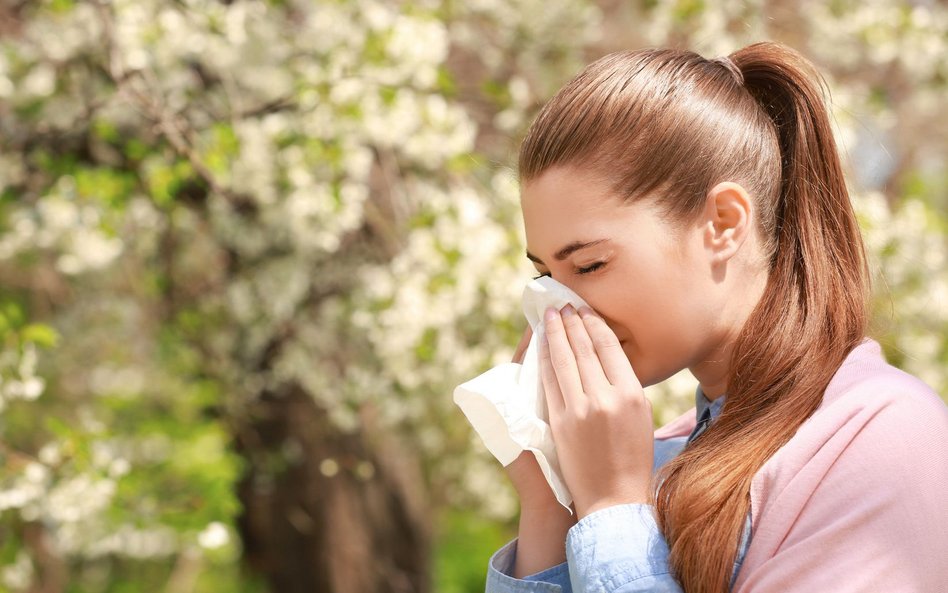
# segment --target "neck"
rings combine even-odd
[[[767,274],[763,273],[744,279],[741,290],[733,287],[730,294],[742,296],[726,300],[726,305],[721,308],[717,330],[709,335],[708,346],[688,369],[698,381],[702,391],[708,400],[712,401],[726,394],[733,348],[747,320],[762,296],[767,284]]]
[[[722,347],[716,348],[697,364],[689,368],[690,372],[698,379],[701,390],[710,402],[726,394],[729,369],[728,364],[730,357],[730,344]]]

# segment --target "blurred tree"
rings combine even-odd
[[[537,107],[583,64],[612,49],[650,45],[688,46],[710,57],[762,38],[785,39],[816,60],[833,87],[840,137],[852,158],[854,194],[880,278],[879,336],[894,361],[948,394],[948,283],[945,236],[945,127],[938,113],[948,86],[948,12],[940,3],[842,0],[828,2],[645,0],[635,2],[560,0],[270,1],[48,0],[0,3],[0,586],[13,591],[260,591],[431,591],[429,558],[441,508],[466,508],[509,525],[517,504],[499,469],[450,401],[452,386],[508,358],[521,332],[520,291],[527,274],[513,166],[516,144]],[[680,376],[652,390],[658,423],[680,412],[691,396],[691,380]]]

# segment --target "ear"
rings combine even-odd
[[[731,259],[739,250],[750,235],[753,227],[753,202],[745,189],[737,183],[726,181],[718,184],[709,191],[706,198],[705,211],[706,244],[710,249],[714,263],[723,263]]]

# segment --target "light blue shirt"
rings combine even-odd
[[[668,559],[669,552],[665,538],[658,526],[652,505],[635,503],[618,505],[602,509],[586,516],[569,529],[566,540],[567,561],[538,573],[519,579],[512,577],[516,554],[517,538],[511,541],[494,553],[489,562],[486,593],[562,593],[602,591],[616,593],[682,593],[681,587],[672,575]],[[723,395],[710,403],[698,387],[696,391],[696,416],[699,424],[689,437],[676,437],[654,441],[654,471],[680,452],[689,440],[701,433],[702,427],[717,418],[724,401]],[[751,517],[748,513],[731,580],[732,587],[750,542]]]

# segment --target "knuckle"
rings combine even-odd
[[[629,385],[624,385],[616,388],[618,397],[626,401],[633,406],[637,406],[641,405],[643,401],[647,401],[640,391]]]
[[[607,351],[612,348],[619,348],[620,345],[613,335],[600,335],[593,337],[593,341],[597,349],[603,351]]]
[[[644,413],[650,412],[651,409],[648,400],[644,397],[640,395],[636,395],[629,400],[634,412],[639,414]]]
[[[545,323],[544,330],[547,336],[558,335],[565,331],[564,326],[559,322],[553,320]]]
[[[568,356],[564,354],[556,354],[551,356],[551,361],[554,368],[558,370],[564,370],[569,368],[571,362]]]
[[[577,406],[572,413],[572,417],[576,423],[580,424],[589,421],[592,417],[594,412],[591,405],[587,404],[581,406]]]
[[[602,318],[597,315],[592,315],[584,318],[584,323],[589,326],[591,330],[599,332],[604,330],[611,331],[608,327]]]
[[[599,397],[589,397],[587,409],[589,417],[598,417],[604,414],[606,410],[606,403]]]
[[[584,358],[592,358],[595,354],[595,350],[593,345],[591,341],[587,340],[578,340],[574,347],[575,352],[577,357]]]
[[[594,404],[591,401],[587,415],[589,420],[598,426],[608,426],[613,424],[613,420],[621,416],[621,410],[616,409],[616,406],[609,402],[601,401]]]
[[[545,347],[540,349],[539,358],[543,361],[551,361],[551,357],[552,355],[549,348]]]
[[[574,315],[568,317],[563,320],[563,325],[568,334],[575,335],[586,331],[583,321],[578,316]]]

